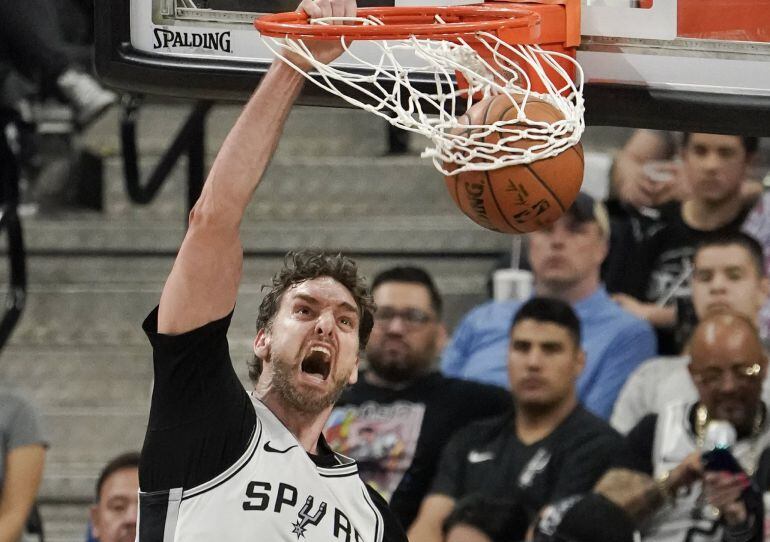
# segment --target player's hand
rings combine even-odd
[[[310,19],[315,19],[333,17],[356,17],[356,0],[303,0],[296,11],[306,13]],[[314,58],[320,62],[327,64],[339,57],[345,50],[340,40],[316,40],[304,39]],[[289,53],[287,57],[306,72],[313,67],[303,59]]]
[[[712,472],[708,472],[703,476],[704,494],[708,503],[720,510],[722,516],[728,524],[734,525],[744,523],[747,517],[747,511],[744,503],[740,498],[743,492],[751,483],[746,473]]]

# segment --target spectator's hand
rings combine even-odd
[[[748,180],[741,185],[740,196],[745,206],[753,205],[759,198],[762,195],[764,188],[761,182],[754,180]]]
[[[356,17],[356,0],[302,0],[296,11],[307,13],[310,19],[330,17]],[[340,40],[315,40],[305,39],[304,41],[315,59],[323,63],[328,64],[340,56],[345,50]],[[291,53],[285,52],[286,57],[306,72],[313,67],[305,60]]]
[[[702,477],[703,473],[703,466],[700,452],[694,452],[689,455],[676,467],[670,471],[666,482],[666,486],[672,495],[677,493],[681,488],[690,487],[694,482]]]
[[[636,208],[645,207],[653,207],[657,199],[658,183],[647,178],[643,174],[639,165],[637,175],[630,176],[621,184],[619,184],[617,191],[618,199],[631,205]]]
[[[662,205],[671,201],[683,201],[691,197],[692,193],[691,187],[686,177],[681,160],[667,160],[661,161],[646,162],[643,168],[646,179],[650,180],[657,185],[653,190],[654,193],[653,200],[655,206]]]
[[[662,328],[671,327],[676,323],[676,308],[672,306],[667,306],[661,307],[654,303],[648,303],[640,301],[633,297],[622,293],[617,293],[612,295],[613,300],[621,306],[625,310],[633,314],[639,318],[646,320],[656,327]]]
[[[649,312],[649,303],[644,303],[629,295],[621,293],[612,294],[612,299],[624,309],[640,318],[647,319],[647,315]]]
[[[744,473],[714,472],[708,472],[703,476],[705,498],[709,504],[719,509],[726,523],[732,525],[743,524],[747,518],[746,506],[741,498],[742,492],[751,484],[748,476]]]
[[[609,471],[601,478],[592,491],[603,496],[625,511],[629,518],[636,522],[640,522],[652,512],[658,508],[663,500],[653,479],[646,474],[626,469],[616,468]]]
[[[649,161],[641,163],[633,160],[623,160],[618,162],[625,165],[626,173],[623,180],[616,185],[619,199],[637,208],[642,207],[655,207],[674,200],[682,201],[688,198],[691,192],[680,162],[671,160]]]

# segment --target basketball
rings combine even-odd
[[[499,169],[484,171],[469,171],[445,177],[446,185],[453,199],[462,212],[479,225],[491,230],[503,233],[524,233],[531,232],[554,222],[572,205],[581,187],[584,171],[583,147],[578,143],[555,156],[526,164],[505,166]],[[517,109],[506,95],[499,95],[477,102],[460,119],[461,124],[491,124],[499,120],[516,119]],[[530,96],[524,109],[527,118],[533,121],[553,122],[563,119],[563,115],[555,107],[539,99]],[[510,145],[520,148],[528,148],[540,141],[523,139]],[[500,137],[498,133],[492,133],[483,140],[489,143],[496,143]]]

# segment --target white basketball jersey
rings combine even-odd
[[[722,540],[722,530],[718,521],[702,496],[702,487],[700,482],[695,482],[687,493],[678,495],[674,503],[663,508],[651,518],[644,530],[643,541],[648,542],[715,542]],[[658,476],[676,467],[689,455],[698,449],[695,436],[692,429],[689,414],[693,406],[693,402],[674,402],[666,405],[660,412],[657,419],[653,449],[653,458],[654,476]],[[756,470],[760,452],[770,443],[770,434],[767,419],[759,435],[736,442],[731,451],[743,468],[750,473]]]
[[[168,494],[162,542],[254,542],[259,541],[282,542],[383,542],[383,519],[359,476],[356,462],[336,453],[339,464],[328,468],[317,466],[292,434],[265,405],[252,396],[257,417],[256,428],[245,453],[228,470],[207,483],[191,489],[172,489]]]

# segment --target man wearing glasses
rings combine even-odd
[[[698,394],[697,400],[681,400],[668,403],[656,413],[644,417],[628,434],[630,449],[638,453],[641,470],[656,480],[661,499],[651,501],[658,510],[644,529],[644,540],[659,542],[687,540],[724,540],[736,541],[761,540],[762,525],[761,504],[756,502],[758,494],[750,490],[750,477],[757,469],[761,453],[770,443],[770,429],[766,407],[761,398],[763,380],[766,374],[767,358],[754,324],[747,317],[736,312],[720,312],[708,316],[696,326],[690,345],[691,361],[688,368]],[[730,450],[738,464],[731,468],[725,463],[710,463],[703,459],[703,453],[715,448],[710,423],[715,420],[728,423],[735,429],[736,439]],[[630,484],[622,491],[626,496],[636,494]]]
[[[500,388],[442,376],[436,369],[436,359],[447,335],[442,319],[442,299],[431,277],[425,270],[415,267],[394,267],[378,274],[372,282],[372,294],[377,307],[372,331],[366,350],[367,369],[357,383],[344,392],[327,424],[326,437],[332,447],[357,460],[361,477],[391,501],[391,507],[406,529],[412,523],[421,501],[429,487],[442,449],[454,431],[473,420],[502,413],[510,406],[510,395]]]
[[[760,309],[765,305],[770,289],[770,282],[766,276],[762,246],[753,237],[741,232],[729,232],[709,237],[698,246],[694,255],[691,299],[695,320],[702,318],[713,312],[732,310],[744,315],[758,326],[760,321]],[[687,369],[691,359],[687,350],[680,356],[663,356],[649,360],[634,371],[623,386],[614,408],[611,423],[620,433],[626,433],[646,415],[655,412],[672,400],[696,399],[697,393]],[[766,387],[764,398],[770,398],[770,387]]]

